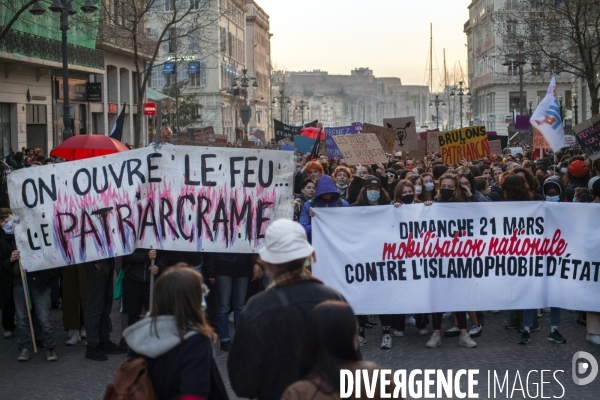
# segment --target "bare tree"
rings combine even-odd
[[[272,97],[280,111],[280,119],[283,123],[285,117],[286,109],[286,103],[292,94],[294,86],[290,73],[285,66],[279,66],[274,63],[270,78],[270,85],[272,93]]]
[[[157,64],[157,60],[167,54],[178,68],[192,55],[201,60],[218,51],[217,44],[219,40],[217,26],[220,15],[228,10],[219,8],[219,2],[215,0],[132,0],[117,2],[109,0],[102,0],[102,16],[101,21],[110,25],[102,30],[107,41],[121,43],[129,49],[133,49],[133,55],[136,72],[135,84],[138,95],[143,96],[151,80],[153,71],[160,72],[163,64]],[[142,132],[143,102],[138,100],[136,117],[135,145],[141,145]],[[168,82],[169,85],[178,81],[176,72],[174,82]]]
[[[2,7],[4,7],[4,14],[8,17],[11,13],[12,15],[6,23],[2,25],[2,29],[0,31],[0,46],[2,43],[3,39],[14,24],[24,12],[28,11],[29,7],[33,5],[38,0],[29,0],[25,2],[16,0],[2,0]]]
[[[447,73],[447,83],[448,87],[444,89],[444,100],[446,104],[447,126],[449,130],[460,128],[460,98],[458,95],[452,96],[450,94],[452,88],[458,88],[461,81],[465,87],[467,84],[467,73],[463,69],[460,63],[456,63]],[[463,96],[463,115],[465,115],[465,110],[467,106],[468,99],[467,96]]]
[[[563,0],[559,1],[537,0],[514,0],[507,2],[507,7],[493,14],[497,29],[503,41],[498,47],[498,53],[511,56],[515,61],[531,63],[531,68],[527,72],[531,74],[548,76],[553,73],[566,72],[585,80],[590,94],[592,114],[598,114],[600,109],[600,101],[598,97],[600,86],[598,74],[600,70],[600,2],[596,0]]]

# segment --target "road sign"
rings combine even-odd
[[[156,103],[144,103],[143,107],[144,109],[144,115],[156,115]]]

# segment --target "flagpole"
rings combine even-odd
[[[29,326],[30,332],[34,353],[37,353],[37,347],[31,314],[28,288],[23,267],[20,259],[18,259],[22,284],[24,289],[24,294],[27,312]]]

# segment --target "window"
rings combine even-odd
[[[206,1],[207,0],[190,0],[190,8],[193,10],[203,10],[205,9]]]
[[[164,75],[160,66],[154,65],[154,68],[152,69],[151,80],[151,85],[149,85],[153,88],[162,88],[164,84]]]
[[[518,27],[518,23],[515,21],[508,21],[507,24],[507,35],[510,37],[515,37],[517,34]]]
[[[177,51],[178,38],[177,35],[178,35],[177,28],[170,28],[168,32],[168,43],[167,41],[168,47],[167,52],[170,53],[176,53]]]
[[[148,12],[151,13],[161,12],[165,10],[165,0],[148,0],[147,3],[148,8],[149,6]]]
[[[191,54],[195,54],[200,52],[201,48],[201,33],[198,27],[197,29],[190,32],[188,36],[188,52]]]
[[[164,85],[167,86],[168,86],[177,82],[178,76],[178,71],[176,63],[174,66],[173,72],[169,74],[164,74]]]
[[[204,62],[199,62],[199,67],[196,73],[190,73],[189,76],[189,85],[192,86],[198,87],[199,86],[203,87],[207,86],[207,72],[206,63]]]
[[[220,48],[221,52],[227,54],[227,40],[228,36],[227,34],[227,30],[225,27],[221,27],[220,30]]]
[[[165,11],[174,11],[175,9],[175,1],[177,0],[165,0]]]
[[[157,28],[147,28],[146,31],[147,36],[152,39],[155,40],[157,40],[158,39]]]

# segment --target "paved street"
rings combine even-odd
[[[520,334],[503,329],[509,313],[503,312],[496,315],[485,313],[484,334],[476,340],[479,348],[471,349],[458,347],[458,338],[444,338],[442,346],[436,349],[428,349],[424,346],[429,337],[417,335],[415,327],[407,327],[406,338],[394,338],[394,349],[387,351],[380,350],[380,325],[367,332],[368,346],[362,349],[364,358],[378,363],[384,367],[392,369],[471,369],[480,369],[478,391],[480,398],[487,398],[487,370],[496,370],[499,377],[509,370],[509,384],[511,388],[518,370],[525,387],[527,373],[532,369],[565,370],[556,375],[565,391],[564,399],[598,400],[600,391],[600,377],[587,386],[576,386],[571,379],[571,358],[576,351],[587,351],[600,360],[600,347],[585,342],[585,328],[575,323],[576,314],[563,311],[560,331],[569,340],[566,345],[553,344],[546,340],[549,324],[549,315],[545,314],[541,321],[542,331],[532,334],[532,342],[527,346],[516,345]],[[117,355],[110,356],[107,362],[95,362],[84,359],[85,346],[66,347],[64,343],[67,337],[61,326],[61,311],[53,311],[59,345],[56,350],[59,357],[58,362],[50,363],[45,360],[43,348],[30,362],[17,363],[17,340],[0,340],[0,396],[3,400],[30,399],[101,399],[105,385],[112,379],[115,370],[124,357]],[[561,396],[562,390],[550,374],[546,374],[544,389],[544,397]],[[226,373],[226,355],[215,346],[216,357],[232,399],[236,398],[228,385]],[[115,302],[112,339],[117,342],[120,338],[120,321]],[[540,374],[531,374],[536,380],[529,385],[531,397],[535,396],[535,383],[540,384]],[[520,391],[515,391],[512,398],[524,398]],[[497,393],[497,398],[507,398],[505,389],[504,394]],[[451,322],[448,318],[444,323],[443,329]]]

